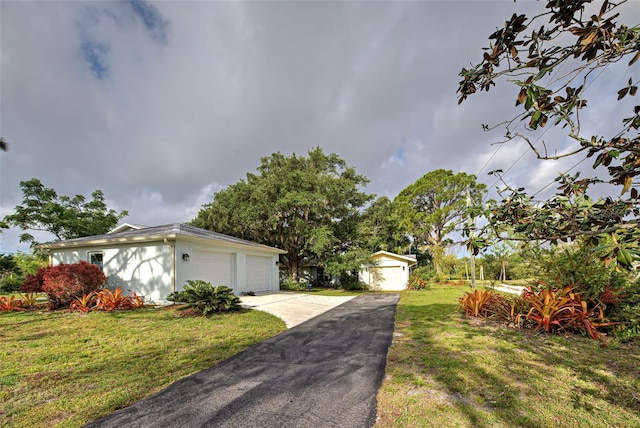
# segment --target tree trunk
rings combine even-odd
[[[297,255],[292,255],[291,257],[290,255],[289,270],[289,276],[291,279],[291,281],[297,283],[299,280],[299,261]]]

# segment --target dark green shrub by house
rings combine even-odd
[[[200,280],[188,280],[182,291],[171,293],[167,298],[168,301],[187,304],[183,309],[193,309],[205,316],[209,315],[216,312],[223,312],[240,310],[240,299],[234,295],[231,288],[222,285],[214,287],[210,283]]]

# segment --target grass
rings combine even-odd
[[[481,323],[474,319],[465,319],[456,312],[457,300],[467,288],[463,287],[434,286],[430,291],[402,292],[397,310],[394,342],[389,351],[385,379],[378,395],[378,427],[454,426],[459,427],[545,427],[569,426],[596,427],[640,426],[640,348],[636,345],[622,345],[600,348],[599,343],[589,338],[540,335],[495,324]]]
[[[361,294],[368,293],[368,291],[360,290],[346,290],[324,287],[313,287],[310,293],[313,293],[313,295],[330,296],[356,296]],[[304,294],[307,291],[303,291]]]
[[[0,403],[0,426],[15,427],[36,427],[45,426],[76,427],[108,414],[133,402],[157,392],[180,378],[212,366],[254,344],[285,330],[284,322],[259,310],[216,315],[210,318],[177,318],[171,308],[157,309],[147,308],[135,311],[81,314],[64,311],[50,312],[0,312]]]
[[[397,309],[394,342],[388,354],[385,380],[378,394],[378,427],[415,427],[438,426],[475,427],[640,426],[640,346],[620,345],[600,348],[598,342],[588,338],[544,335],[464,318],[456,310],[457,300],[468,287],[435,285],[429,291],[403,292]],[[259,310],[217,315],[211,318],[177,318],[172,309],[147,309],[129,312],[80,314],[58,311],[0,313],[0,427],[80,426],[161,390],[173,381],[213,365],[262,340],[285,330],[284,322]],[[362,292],[314,288],[312,294],[335,296],[357,295]]]

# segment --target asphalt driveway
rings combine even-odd
[[[333,309],[244,351],[216,366],[178,381],[159,393],[92,423],[89,427],[355,427],[371,427],[376,421],[376,395],[384,375],[387,351],[392,339],[396,305],[400,296],[391,294],[365,294],[357,297]]]

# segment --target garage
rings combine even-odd
[[[194,279],[209,282],[215,286],[224,285],[234,289],[234,267],[233,254],[199,250],[193,250],[191,259],[192,263],[191,270]]]
[[[246,275],[247,289],[254,292],[267,291],[271,290],[272,264],[272,257],[264,257],[251,255],[247,255],[246,260]]]
[[[370,281],[370,286],[374,289],[397,290],[403,290],[406,286],[406,280],[403,274],[402,266],[374,266],[369,269]]]
[[[415,255],[403,255],[382,251],[378,251],[370,256],[369,263],[361,268],[359,275],[359,279],[369,286],[369,289],[398,291],[406,288],[411,270],[411,268],[417,265],[417,261]]]

